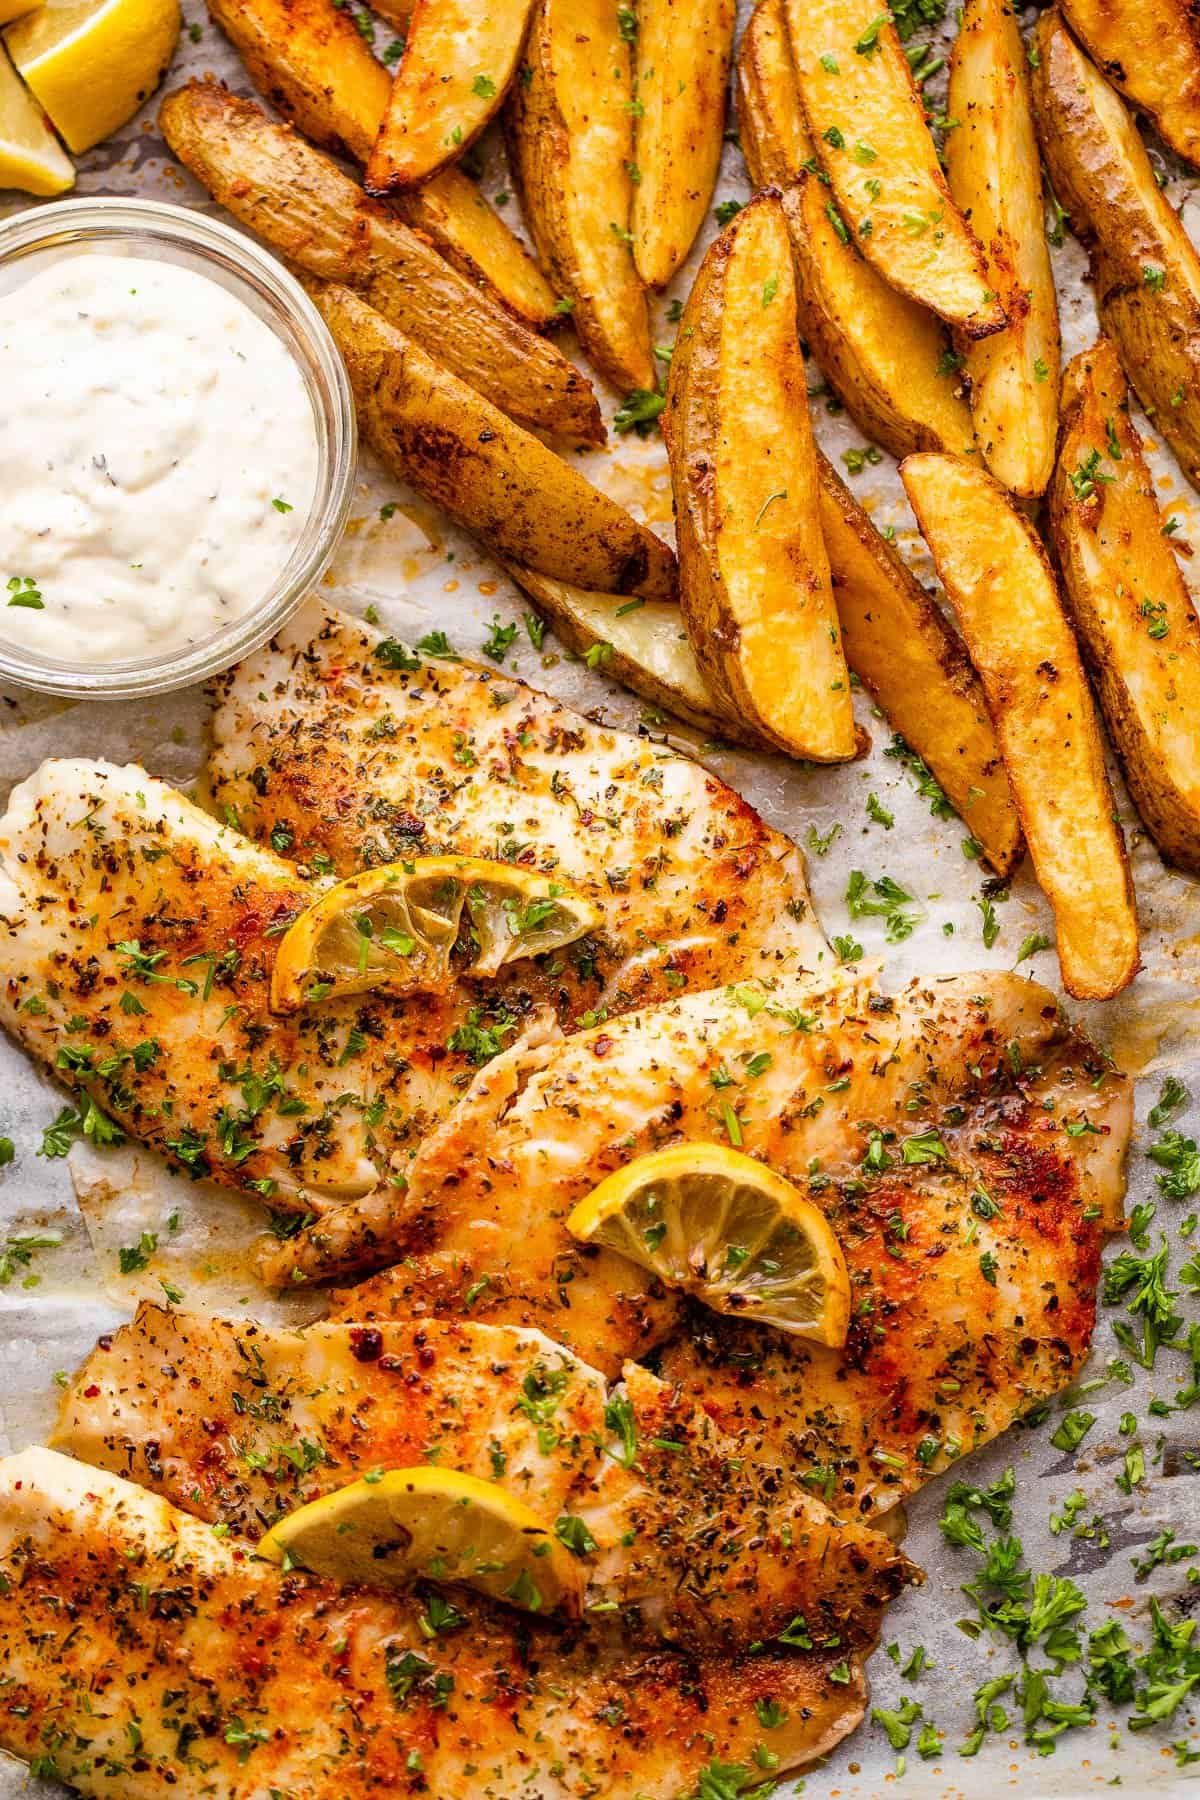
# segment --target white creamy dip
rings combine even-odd
[[[109,663],[178,651],[258,607],[284,567],[312,509],[318,470],[316,423],[302,373],[273,330],[219,283],[182,266],[135,257],[86,253],[46,268],[0,299],[0,635],[36,653],[74,661]]]

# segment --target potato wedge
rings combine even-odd
[[[365,164],[387,105],[391,84],[387,69],[375,58],[349,12],[327,0],[208,0],[211,15],[238,50],[257,90],[316,144]],[[540,331],[558,315],[557,297],[520,240],[462,171],[448,168],[423,187],[398,196],[397,207],[404,219],[427,235],[442,255],[472,281],[484,284],[510,310]]]
[[[966,452],[975,441],[964,387],[942,325],[933,314],[893,289],[853,246],[829,206],[829,190],[813,171],[814,151],[804,122],[786,31],[783,0],[760,0],[741,40],[737,68],[738,112],[742,145],[753,185],[780,187],[791,237],[801,331],[832,387],[865,432],[899,458],[923,447]]]
[[[1200,165],[1200,16],[1193,0],[1062,0],[1062,10],[1069,28],[1104,74],[1137,108],[1151,116],[1163,141],[1186,161]]]
[[[1175,212],[1160,189],[1142,140],[1123,102],[1079,48],[1054,10],[1040,17],[1034,39],[1036,62],[1032,77],[1036,121],[1043,152],[1058,199],[1068,210],[1075,233],[1091,245],[1093,282],[1102,329],[1115,345],[1128,378],[1193,485],[1200,485],[1200,260]]]
[[[385,114],[365,171],[366,191],[382,197],[421,184],[461,156],[498,111],[516,70],[533,0],[416,0]]]
[[[808,129],[832,188],[832,206],[849,237],[891,285],[932,310],[971,338],[984,337],[1004,325],[1004,312],[989,282],[981,246],[952,200],[925,118],[924,109],[889,13],[873,0],[787,0],[785,15]]]
[[[883,539],[826,458],[818,452],[821,521],[847,662],[875,699],[891,726],[920,757],[981,847],[988,864],[1001,875],[1009,874],[1022,853],[1021,827],[982,686],[945,614],[918,582],[893,547]]]
[[[681,606],[697,662],[724,704],[770,742],[794,755],[818,761],[843,760],[855,755],[856,739],[849,682],[819,516],[817,461],[808,415],[805,370],[797,333],[793,276],[786,222],[777,196],[763,193],[745,207],[708,250],[687,304],[672,360],[663,420],[678,522]]]
[[[1050,533],[1077,632],[1109,730],[1141,818],[1169,862],[1200,874],[1200,624],[1163,526],[1141,440],[1128,415],[1129,392],[1114,347],[1103,338],[1094,348],[1075,357],[1064,375],[1064,415],[1060,452],[1049,497]]]
[[[508,572],[528,595],[565,645],[581,657],[592,653],[600,670],[649,702],[714,737],[762,746],[737,716],[728,714],[697,665],[677,604],[590,592],[511,563]]]
[[[1055,914],[1061,975],[1068,992],[1079,998],[1101,999],[1113,996],[1131,981],[1139,965],[1137,916],[1124,843],[1118,824],[1091,693],[1050,565],[1032,528],[994,478],[967,460],[925,452],[905,460],[900,473],[987,696],[1036,874]]]
[[[1004,330],[969,346],[967,355],[973,419],[984,461],[1000,482],[1018,496],[1042,495],[1054,469],[1061,353],[1057,301],[1045,230],[1041,169],[1033,122],[1026,50],[1010,0],[965,0],[950,66],[947,110],[957,124],[947,137],[947,170],[952,196],[984,247],[990,285],[999,294],[1008,322]]]
[[[212,82],[193,82],[165,97],[159,112],[160,127],[170,148],[223,206],[311,275],[352,285],[404,332],[436,353],[443,364],[512,417],[576,441],[602,442],[605,431],[595,396],[585,376],[556,350],[460,275],[384,204],[367,198],[337,166],[285,126],[270,121],[259,108]]]
[[[355,394],[361,433],[388,467],[503,558],[584,587],[663,600],[676,595],[676,559],[668,545],[592,485],[579,472],[448,371],[349,288],[338,284],[307,284],[343,355]]]
[[[642,280],[653,289],[665,287],[687,256],[705,216],[717,181],[723,140],[726,97],[736,18],[736,0],[638,0],[637,16],[635,140],[634,161],[640,176],[634,188],[632,218],[634,261]]]
[[[505,115],[510,164],[538,254],[572,310],[572,318],[583,347],[597,370],[623,393],[656,386],[646,298],[631,252],[633,138],[631,49],[621,35],[618,8],[608,0],[536,0],[520,76],[510,90]]]

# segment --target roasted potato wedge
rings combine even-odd
[[[510,163],[537,251],[570,308],[579,339],[596,369],[622,392],[655,387],[655,370],[645,294],[631,252],[633,137],[633,91],[630,47],[621,35],[618,8],[608,0],[536,0],[520,77],[511,87],[505,113]]]
[[[1060,451],[1049,498],[1050,532],[1078,636],[1135,805],[1167,860],[1200,874],[1200,624],[1163,526],[1141,440],[1128,415],[1128,389],[1114,347],[1105,339],[1074,359],[1064,377],[1064,415]]]
[[[653,705],[718,738],[747,743],[759,743],[736,715],[727,713],[697,664],[677,604],[591,592],[510,563],[509,572],[553,626],[560,640],[579,656],[593,655],[599,669]]]
[[[355,396],[361,433],[391,471],[429,499],[502,558],[583,587],[668,601],[676,596],[675,556],[667,544],[592,485],[576,470],[437,362],[347,286],[310,282],[310,290],[345,359]]]
[[[1062,12],[1073,33],[1105,75],[1137,108],[1151,116],[1163,141],[1185,160],[1200,165],[1200,14],[1193,0],[1062,0]]]
[[[783,0],[760,0],[741,41],[737,66],[738,113],[743,151],[754,187],[780,187],[792,242],[800,329],[830,383],[865,433],[900,458],[922,447],[966,452],[974,442],[968,402],[943,327],[933,314],[893,289],[853,246],[829,206],[828,189],[814,172],[814,150],[805,125],[785,28]]]
[[[1027,498],[1042,495],[1052,475],[1057,435],[1060,351],[1057,300],[1045,232],[1041,169],[1033,121],[1026,50],[1010,0],[966,0],[950,65],[947,108],[956,125],[947,137],[947,170],[952,196],[984,247],[990,285],[999,294],[1008,322],[1004,330],[970,345],[966,356],[975,429],[987,467],[1011,492]]]
[[[1002,876],[1011,872],[1022,852],[1020,823],[981,684],[943,612],[921,586],[895,550],[881,536],[824,456],[819,453],[820,519],[829,560],[847,663],[873,696],[892,727],[922,759],[983,850],[988,863]]]
[[[1075,232],[1092,246],[1092,278],[1102,329],[1115,345],[1129,380],[1194,486],[1200,483],[1200,258],[1159,185],[1142,140],[1121,99],[1081,51],[1055,11],[1043,13],[1035,31],[1034,104],[1039,137],[1057,198],[1068,210]]]
[[[1139,965],[1137,916],[1124,843],[1118,826],[1092,697],[1052,571],[1034,531],[996,480],[968,460],[924,452],[906,460],[900,474],[987,696],[1037,878],[1054,911],[1061,971],[1067,991],[1078,998],[1103,999],[1116,994],[1131,981]]]
[[[328,0],[208,0],[212,16],[238,50],[254,84],[267,99],[316,144],[365,164],[388,102],[391,79],[360,33],[351,14]],[[428,236],[440,253],[473,282],[485,284],[508,309],[540,331],[558,315],[557,296],[518,238],[470,180],[457,169],[446,169],[424,186],[396,197],[401,217]]]
[[[365,187],[379,197],[418,186],[462,155],[498,111],[517,67],[533,0],[416,0],[379,133],[367,164]]]
[[[924,108],[889,13],[873,0],[786,0],[787,24],[807,127],[832,188],[832,209],[851,240],[892,286],[934,311],[969,338],[984,337],[1004,325],[1003,308],[991,288],[981,246],[953,202],[925,121]]]
[[[219,202],[311,275],[351,285],[400,329],[435,353],[445,366],[515,419],[581,442],[603,442],[604,428],[595,396],[585,376],[556,350],[451,268],[424,239],[401,222],[385,204],[368,199],[336,165],[285,126],[270,121],[259,108],[212,82],[193,82],[165,97],[158,118],[167,144]]]
[[[637,0],[635,144],[634,158],[639,178],[634,188],[632,218],[634,260],[641,279],[652,288],[664,288],[688,255],[710,203],[718,174],[723,140],[726,97],[736,18],[736,0]]]
[[[820,762],[853,757],[856,741],[849,682],[819,516],[817,460],[808,414],[804,364],[797,333],[793,276],[786,222],[777,196],[763,193],[743,209],[709,249],[687,302],[672,359],[663,422],[671,469],[680,548],[680,601],[697,662],[726,707],[747,721],[753,731],[791,754]]]

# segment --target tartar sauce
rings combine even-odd
[[[241,299],[192,269],[144,258],[85,253],[45,268],[0,301],[0,635],[36,653],[73,661],[110,663],[180,650],[257,607],[282,571],[312,509],[318,468],[315,418],[303,376],[281,340]]]

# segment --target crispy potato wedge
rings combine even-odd
[[[533,0],[416,0],[385,113],[366,170],[366,191],[382,197],[421,184],[463,154],[499,110],[517,67]]]
[[[510,163],[537,251],[558,290],[571,302],[573,322],[585,351],[600,373],[622,392],[655,388],[655,370],[646,297],[629,247],[633,184],[633,91],[630,47],[620,34],[618,8],[608,0],[536,0],[520,77],[511,87],[505,112]]]
[[[585,376],[547,343],[450,267],[424,239],[401,222],[385,204],[368,199],[336,165],[285,126],[270,121],[255,104],[235,97],[215,82],[192,82],[163,99],[159,123],[169,147],[223,206],[311,275],[351,285],[399,328],[435,353],[445,366],[514,418],[579,442],[602,442],[605,430],[595,397]]]
[[[1003,308],[991,288],[981,246],[953,202],[926,124],[924,109],[889,13],[873,0],[786,0],[786,17],[802,103],[810,135],[831,184],[833,206],[851,240],[891,284],[973,338],[985,336],[1004,325]]]
[[[1186,161],[1200,165],[1200,14],[1193,0],[1062,0],[1062,11],[1071,30],[1104,74],[1137,108],[1151,116],[1163,141]]]
[[[819,453],[820,513],[847,663],[871,693],[893,728],[926,765],[979,844],[990,866],[1003,876],[1011,872],[1022,853],[1021,827],[983,690],[962,645],[942,611],[875,527],[824,456]]]
[[[1010,0],[965,0],[959,32],[951,58],[947,110],[958,125],[947,136],[947,170],[952,196],[984,247],[990,285],[999,294],[1008,322],[1004,330],[969,346],[967,357],[973,420],[987,468],[1014,494],[1039,497],[1050,481],[1055,455],[1061,351],[1056,293],[1045,232],[1041,169],[1033,121],[1026,50]]]
[[[685,309],[672,360],[664,419],[679,535],[681,606],[698,663],[724,704],[767,740],[794,755],[818,761],[843,760],[855,755],[856,739],[849,682],[819,516],[817,460],[808,414],[804,364],[797,334],[793,276],[786,222],[777,196],[762,194],[744,208],[708,250]]]
[[[1049,497],[1050,532],[1078,636],[1135,806],[1168,861],[1200,874],[1200,624],[1163,526],[1141,440],[1128,415],[1129,392],[1113,345],[1102,338],[1094,348],[1075,357],[1064,375],[1062,443]]]
[[[727,713],[697,664],[677,604],[590,592],[511,563],[508,570],[568,648],[583,657],[592,652],[599,669],[653,705],[718,738],[762,746],[738,716]]]
[[[736,18],[736,0],[638,0],[637,15],[635,142],[634,161],[640,175],[633,193],[632,220],[634,261],[642,280],[652,288],[665,287],[687,256],[705,216],[717,180],[723,140],[726,97]]]
[[[1130,983],[1139,965],[1137,916],[1124,842],[1118,826],[1092,697],[1052,571],[1033,529],[995,479],[966,459],[925,452],[905,460],[900,473],[987,696],[1037,877],[1055,913],[1061,974],[1068,992],[1079,998],[1104,999]]]
[[[1200,260],[1175,212],[1159,187],[1143,142],[1121,99],[1077,46],[1055,11],[1040,17],[1034,37],[1036,60],[1032,78],[1037,129],[1053,186],[1078,235],[1091,245],[1093,281],[1102,329],[1115,345],[1128,378],[1193,485],[1200,485]]]
[[[362,163],[368,158],[388,102],[391,84],[386,68],[375,58],[349,12],[327,0],[208,0],[211,15],[238,50],[254,84],[269,101],[316,144]],[[485,284],[508,309],[540,331],[557,317],[557,297],[524,246],[470,180],[457,169],[446,169],[423,187],[398,196],[397,207],[405,221],[425,233],[442,255],[473,282]]]
[[[388,467],[503,558],[583,587],[668,601],[676,596],[676,561],[671,548],[531,434],[517,425],[379,314],[353,289],[337,284],[309,283],[310,290],[345,359],[357,405],[361,433]]]
[[[966,452],[974,442],[969,406],[943,327],[933,314],[893,289],[853,246],[829,209],[829,190],[812,170],[814,150],[805,125],[786,34],[783,0],[760,0],[741,40],[737,66],[738,114],[743,151],[754,187],[780,187],[792,242],[800,329],[830,383],[863,430],[899,458],[923,447]]]

